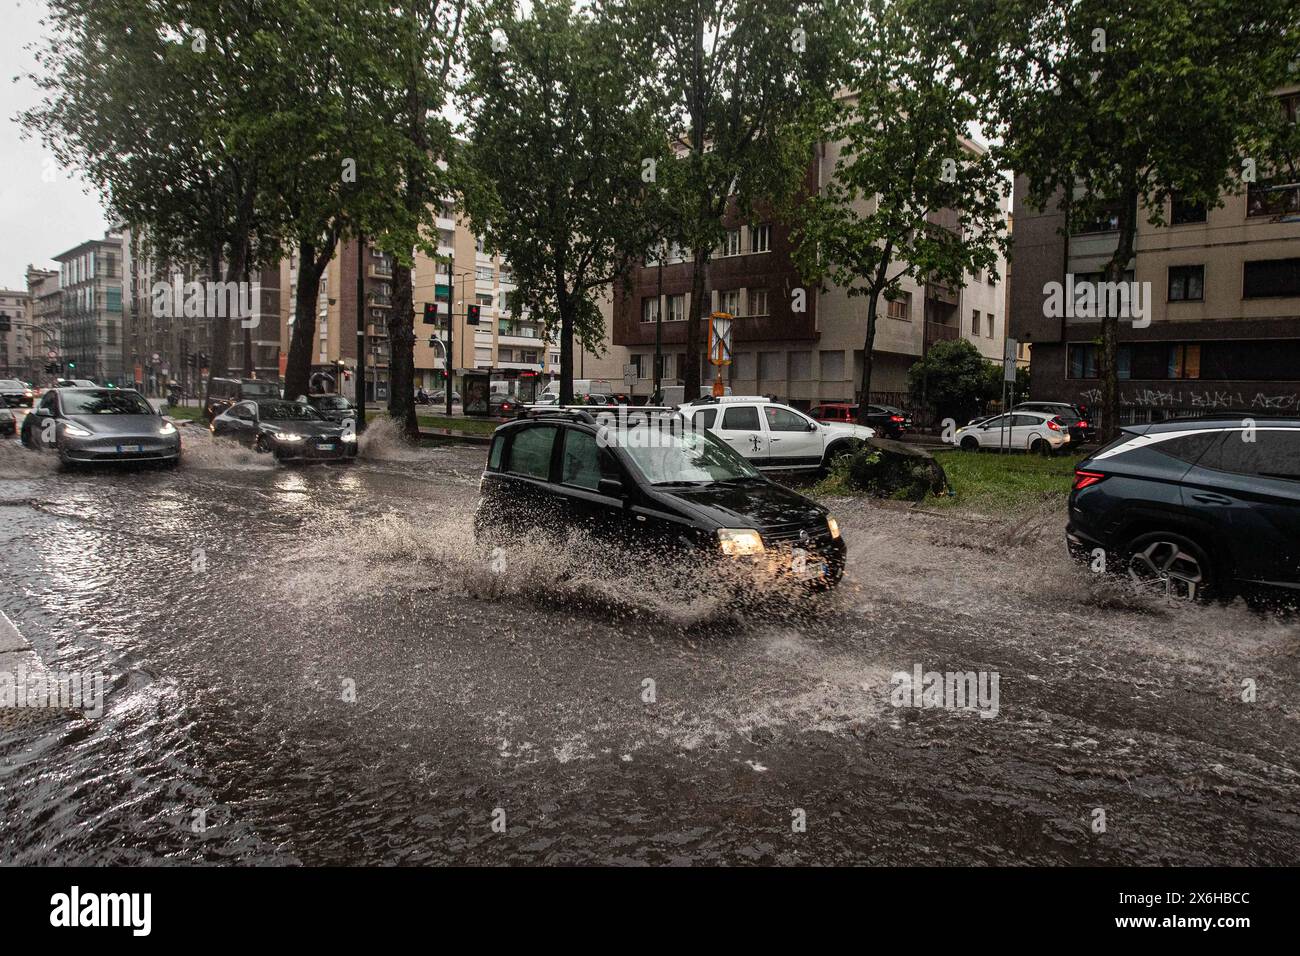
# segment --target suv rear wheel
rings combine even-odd
[[[1195,601],[1206,600],[1218,590],[1219,583],[1213,561],[1205,550],[1193,541],[1179,534],[1168,532],[1151,532],[1138,536],[1124,548],[1124,568],[1130,579],[1146,589],[1165,594],[1178,600]]]

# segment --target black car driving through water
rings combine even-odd
[[[1176,598],[1190,600],[1231,596],[1300,598],[1300,418],[1253,417],[1248,413],[1129,426],[1120,437],[1078,464],[1069,503],[1067,542],[1072,553],[1098,570],[1116,570]]]
[[[833,586],[842,578],[846,551],[837,523],[825,507],[764,477],[741,456],[706,431],[693,429],[681,418],[631,410],[605,412],[573,408],[539,409],[497,428],[491,442],[475,524],[476,535],[504,539],[537,531],[581,530],[626,549],[753,566],[758,572],[820,588]]]
[[[213,435],[233,438],[259,451],[272,453],[278,460],[351,460],[357,455],[356,433],[351,423],[342,424],[329,421],[307,404],[280,400],[238,402],[214,418],[210,427]]]

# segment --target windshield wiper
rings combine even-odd
[[[659,487],[674,487],[697,486],[705,484],[707,482],[696,480],[675,480],[671,481],[654,482],[652,486]]]

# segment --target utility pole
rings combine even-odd
[[[664,301],[663,281],[664,259],[666,252],[666,242],[660,244],[658,259],[658,285],[655,322],[655,345],[653,373],[653,380],[654,402],[660,405],[664,404],[661,393],[662,381],[662,324]]]
[[[359,434],[366,428],[366,390],[365,357],[366,347],[364,289],[364,255],[365,241],[363,235],[358,234],[357,241],[356,312],[357,356],[356,386],[357,404],[356,430]]]
[[[453,352],[455,292],[454,249],[453,245],[448,267],[448,294],[447,339],[445,352],[446,362],[446,379],[444,388],[445,410],[447,416],[452,417],[454,369]],[[436,300],[436,274],[435,276],[435,302]]]

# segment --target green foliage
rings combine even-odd
[[[936,453],[936,458],[947,473],[954,497],[940,499],[939,504],[951,504],[989,513],[1024,513],[1030,506],[1042,503],[1054,503],[1064,506],[1072,485],[1075,467],[1083,456],[1044,456],[1020,453],[1004,454],[989,452],[944,451]]]
[[[869,301],[865,353],[871,355],[879,298],[897,296],[905,277],[960,286],[973,270],[996,270],[999,254],[1006,249],[1004,199],[1009,187],[987,152],[974,148],[969,136],[980,112],[976,97],[954,80],[951,50],[917,25],[913,0],[866,0],[866,16],[852,27],[850,94],[840,102],[825,138],[844,142],[831,182],[800,210],[795,260],[808,281],[828,280]],[[860,393],[869,394],[871,362],[865,362]]]
[[[980,413],[988,402],[1001,395],[1001,367],[985,359],[970,341],[963,339],[936,342],[926,355],[909,369],[907,376],[909,393],[914,401],[934,408],[939,418],[952,418],[960,424]]]
[[[850,458],[845,475],[845,485],[848,489],[862,491],[876,497],[898,500],[923,501],[930,495],[942,493],[947,485],[942,469],[935,461],[920,454],[914,456],[895,453],[865,445]]]
[[[475,23],[469,58],[470,77],[461,95],[470,140],[457,162],[467,213],[488,247],[509,257],[517,286],[508,305],[516,316],[524,305],[561,339],[562,392],[571,388],[574,337],[591,351],[601,350],[605,325],[596,299],[600,291],[654,244],[659,209],[653,179],[671,168],[668,136],[653,103],[635,94],[638,80],[609,23],[573,10],[567,0],[540,0],[527,19],[495,14]]]

